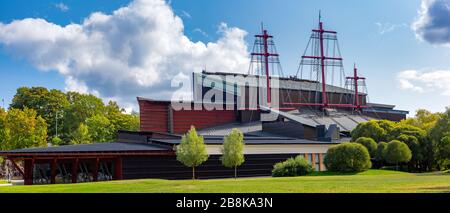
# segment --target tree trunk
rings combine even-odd
[[[237,166],[234,166],[234,174],[236,180],[237,178]]]
[[[192,170],[192,179],[195,180],[195,168],[193,165]]]

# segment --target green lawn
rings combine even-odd
[[[315,173],[309,176],[298,177],[278,178],[264,177],[266,178],[253,178],[206,180],[164,180],[150,179],[88,183],[72,184],[50,185],[20,186],[8,186],[0,187],[0,192],[69,192],[154,192],[158,193],[205,192],[253,192],[257,193],[272,192],[318,192],[322,193],[333,192],[440,192],[450,192],[450,174],[441,172],[417,174],[413,174],[394,171],[380,170],[370,170],[365,172],[356,174],[335,174],[327,172]]]
[[[0,180],[0,184],[7,184],[7,181],[5,180]]]

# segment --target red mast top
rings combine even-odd
[[[271,94],[270,83],[269,58],[273,56],[277,57],[280,55],[273,53],[269,53],[269,47],[268,49],[269,44],[268,40],[274,37],[270,35],[262,27],[262,34],[254,36],[258,39],[262,39],[263,51],[262,53],[253,53],[250,55],[255,56],[262,56],[264,59],[263,64],[264,62],[264,70],[266,75],[267,93],[267,102],[269,108],[271,105]]]
[[[357,109],[357,110],[362,108],[361,103],[359,101],[359,95],[358,86],[359,88],[358,81],[361,80],[365,80],[365,77],[362,77],[358,76],[356,64],[354,66],[354,75],[353,77],[349,77],[345,78],[354,81],[354,92],[355,90],[354,99],[355,109]]]

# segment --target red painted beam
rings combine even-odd
[[[115,179],[118,180],[122,180],[123,178],[123,174],[122,159],[123,158],[120,157],[116,158],[115,163]]]
[[[78,168],[79,160],[78,158],[75,158],[72,163],[72,169],[71,173],[72,177],[72,183],[77,183],[78,172]]]

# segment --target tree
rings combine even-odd
[[[85,124],[86,120],[94,115],[103,114],[105,110],[103,102],[101,99],[89,94],[82,94],[75,92],[68,92],[66,95],[68,100],[70,104],[64,111],[64,131],[65,133],[64,137],[66,141],[72,141],[73,132],[77,131],[81,123]]]
[[[397,137],[397,140],[402,142],[406,144],[411,151],[412,155],[411,159],[408,166],[410,171],[414,169],[418,169],[418,167],[423,159],[422,151],[420,146],[419,141],[415,136],[402,134],[401,135]]]
[[[329,171],[344,172],[359,172],[364,171],[368,169],[372,166],[369,153],[363,145],[356,143],[345,142],[338,145],[333,146],[329,148],[326,155],[325,154],[324,162],[326,166]]]
[[[406,144],[402,142],[397,140],[393,140],[387,144],[387,146],[383,153],[384,159],[389,163],[397,164],[396,165],[398,171],[398,164],[401,163],[406,163],[410,161],[412,156],[411,150],[410,150]]]
[[[416,111],[415,117],[411,118],[403,119],[405,120],[400,121],[400,124],[404,124],[414,126],[424,130],[428,132],[429,131],[433,128],[442,115],[442,113],[433,113],[424,109],[420,109]]]
[[[450,107],[445,110],[447,111],[442,114],[442,115],[440,119],[436,122],[435,126],[431,129],[429,133],[429,137],[433,144],[433,147],[435,155],[435,162],[437,165],[438,169],[443,170],[449,168],[450,168],[449,165],[445,162],[450,162],[450,156],[447,155],[448,151],[446,142],[447,141],[442,139],[450,134]]]
[[[243,149],[244,151],[243,133],[241,132],[237,129],[233,129],[230,133],[230,134],[224,137],[224,141],[223,146],[221,150],[222,154],[221,160],[223,165],[226,167],[234,168],[234,177],[237,178],[237,167],[241,165],[245,161],[244,154]]]
[[[71,138],[72,138],[71,143],[72,144],[87,144],[92,143],[92,141],[90,137],[88,128],[86,124],[81,123],[74,133],[73,131]]]
[[[86,125],[87,125],[91,140],[94,142],[111,142],[115,137],[114,127],[109,120],[109,119],[102,115],[94,115],[86,120]]]
[[[360,144],[366,147],[372,159],[373,158],[374,158],[376,154],[377,148],[377,143],[371,138],[363,137],[359,137],[355,142]]]
[[[376,158],[375,156],[376,161],[381,162],[385,161],[384,160],[383,153],[386,148],[388,143],[384,142],[380,142],[377,147]]]
[[[58,130],[62,130],[63,124],[62,120],[63,118],[63,111],[69,104],[66,95],[62,91],[54,89],[50,90],[46,88],[42,87],[22,87],[18,88],[10,106],[10,109],[22,109],[22,110],[26,108],[35,110],[38,116],[40,116],[45,120],[47,124],[48,134],[51,137],[56,136],[57,129],[56,128],[58,125]]]
[[[439,151],[438,155],[439,157],[437,160],[438,165],[439,165],[441,170],[448,169],[450,166],[450,131],[445,138],[444,136],[443,138],[442,138],[440,143],[439,144]]]
[[[191,129],[183,136],[180,144],[176,148],[176,152],[177,160],[184,164],[185,166],[192,167],[192,178],[195,179],[195,167],[200,165],[208,159],[208,155],[204,141],[203,136],[198,135],[194,126],[191,126]]]
[[[126,114],[124,110],[119,107],[116,102],[112,101],[109,101],[108,105],[105,106],[105,115],[109,120],[114,128],[113,132],[117,132],[118,130],[122,130],[135,131],[139,130],[139,114],[133,112],[130,114]]]
[[[1,142],[0,147],[4,150],[18,149],[34,147],[43,147],[47,146],[47,125],[44,119],[37,115],[36,110],[24,108],[23,110],[19,109],[10,109],[9,111],[5,112],[1,109],[0,118],[0,138]]]
[[[376,141],[380,141],[384,139],[387,131],[380,127],[380,126],[377,121],[368,121],[370,122],[359,123],[356,128],[351,131],[352,141],[354,141],[358,138],[363,137],[368,137],[373,139]]]

